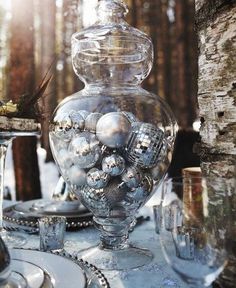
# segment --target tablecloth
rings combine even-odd
[[[140,210],[141,215],[150,216],[150,221],[146,221],[142,224],[134,229],[134,230],[130,235],[130,242],[136,246],[150,249],[153,253],[154,257],[151,263],[143,267],[137,269],[126,271],[102,271],[107,278],[110,284],[111,288],[167,288],[165,287],[183,288],[188,287],[171,269],[166,262],[163,256],[159,242],[158,236],[154,230],[154,225],[152,213],[152,205],[155,204],[155,197],[154,200]],[[90,227],[74,232],[67,232],[65,239],[65,250],[72,254],[76,253],[76,251],[95,245],[99,240],[98,232],[94,227]],[[39,249],[39,237],[36,235],[30,235],[26,237],[28,242],[22,248],[32,248]],[[9,205],[10,201],[6,204]]]

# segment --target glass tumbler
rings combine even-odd
[[[209,287],[216,278],[220,275],[228,261],[227,244],[227,234],[229,229],[232,207],[231,203],[232,194],[229,187],[224,179],[216,178],[192,177],[177,178],[167,179],[163,184],[163,197],[161,205],[161,213],[159,227],[160,242],[165,258],[175,272],[191,287]]]

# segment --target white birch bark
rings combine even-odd
[[[199,111],[202,123],[200,132],[201,138],[200,153],[201,151],[201,167],[204,175],[215,175],[225,179],[226,183],[225,191],[230,191],[229,196],[231,209],[226,211],[232,211],[225,225],[226,229],[225,236],[229,255],[228,264],[223,272],[217,281],[221,288],[231,288],[235,287],[236,279],[236,257],[234,248],[236,236],[236,217],[235,213],[236,209],[235,195],[236,191],[235,185],[236,171],[235,167],[236,151],[236,1],[218,0],[209,1],[207,0],[196,0],[196,17],[199,39],[199,66],[198,93]]]
[[[230,1],[217,0],[213,1],[201,0],[196,0],[196,10],[199,41],[199,67],[198,94],[199,112],[202,122],[200,131],[201,139],[201,146],[203,153],[203,170],[215,169],[212,173],[229,178],[232,176],[235,156],[236,154],[236,3],[227,4]],[[215,2],[213,8],[211,2]]]

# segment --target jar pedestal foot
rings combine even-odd
[[[126,245],[126,247],[118,250],[106,249],[100,244],[99,245],[91,247],[87,249],[82,250],[77,254],[78,258],[81,258],[86,261],[94,265],[101,270],[128,270],[138,268],[146,265],[150,263],[153,258],[153,254],[149,250],[132,246],[133,245]]]

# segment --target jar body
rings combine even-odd
[[[81,201],[96,217],[115,218],[125,218],[134,216],[137,210],[150,198],[165,174],[171,159],[176,130],[176,124],[171,113],[161,99],[138,86],[128,87],[109,87],[87,86],[85,89],[65,99],[55,111],[50,130],[50,141],[53,153],[62,175],[71,188]]]

